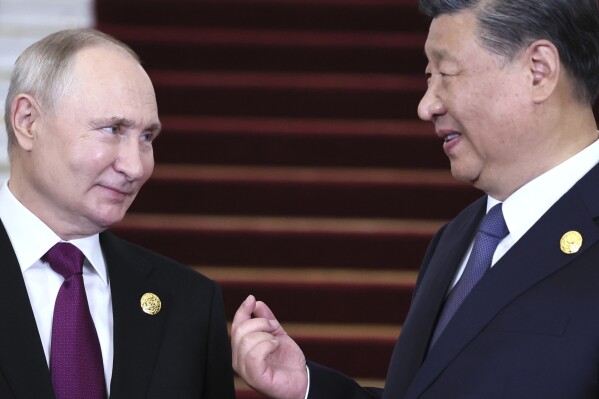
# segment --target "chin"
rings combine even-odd
[[[455,179],[461,181],[474,185],[479,180],[480,174],[480,169],[475,167],[473,169],[472,165],[465,165],[462,161],[461,165],[458,161],[451,161],[451,173]]]
[[[94,224],[98,226],[102,231],[107,229],[113,225],[122,221],[125,215],[125,212],[119,212],[113,212],[102,214],[96,214],[93,218]]]
[[[460,181],[472,184],[472,180],[469,175],[460,171],[456,171],[452,166],[451,173],[453,177],[453,178],[459,181]]]

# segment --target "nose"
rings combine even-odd
[[[143,144],[131,139],[127,139],[120,142],[119,154],[115,164],[115,169],[126,176],[127,180],[132,182],[139,180],[151,172],[154,163],[153,158],[153,153],[139,147],[143,145]]]
[[[446,111],[445,106],[443,102],[436,92],[435,87],[431,84],[427,89],[420,102],[418,106],[418,114],[420,118],[425,121],[429,121],[434,122],[435,117],[444,114]]]

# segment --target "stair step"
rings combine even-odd
[[[288,323],[282,320],[279,316],[278,319],[282,324],[287,332],[292,338],[304,340],[325,339],[336,338],[345,339],[349,341],[362,339],[395,342],[400,333],[401,329],[401,325],[392,325],[378,324],[368,325],[352,323],[347,323],[343,324],[337,323],[320,323],[316,324],[306,323]]]
[[[325,324],[309,325],[296,325],[285,323],[279,319],[288,333],[299,345],[308,359],[335,369],[355,378],[381,379],[385,378],[392,352],[400,330],[400,326],[382,325],[369,326],[345,324],[329,325]],[[367,363],[363,359],[368,359]]]
[[[265,280],[251,284],[244,282],[220,282],[225,300],[225,308],[228,315],[232,316],[243,301],[249,294],[253,294],[258,298],[264,300],[278,316],[281,322],[286,321],[299,323],[304,322],[311,322],[315,323],[324,322],[347,323],[351,322],[400,324],[406,318],[414,287],[410,285],[400,286],[390,285],[384,286],[363,284],[332,284],[320,282],[310,285],[298,283],[275,283]],[[392,310],[389,309],[390,304],[394,304]]]
[[[291,270],[283,268],[237,267],[195,267],[195,269],[218,282],[223,290],[227,314],[232,317],[241,303],[251,294],[269,304],[281,322],[330,323],[392,324],[399,325],[405,318],[416,279],[416,271],[386,270],[332,270],[313,268],[306,268]],[[393,312],[389,312],[388,303],[396,304]],[[336,333],[328,338],[339,338],[340,334]],[[348,304],[362,303],[359,307]],[[323,337],[322,331],[318,330],[319,337]]]
[[[304,353],[307,359],[335,369],[361,381],[366,386],[382,386],[386,375],[391,354],[400,331],[400,326],[382,325],[366,326],[354,324],[297,324],[281,322],[290,337],[296,341]],[[365,363],[364,359],[369,359]]]
[[[415,1],[358,1],[354,0],[334,1],[291,1],[287,0],[267,1],[228,0],[222,1],[156,0],[102,1],[96,2],[96,12],[99,19],[127,25],[178,26],[230,27],[283,29],[295,29],[372,31],[425,30],[428,24],[426,18],[418,12]],[[140,13],[140,3],[144,5]]]
[[[177,43],[191,45],[200,43],[207,44],[235,44],[281,46],[302,47],[337,47],[358,48],[362,47],[379,48],[415,48],[426,41],[426,32],[373,32],[337,31],[332,32],[288,29],[283,30],[227,28],[183,27],[162,27],[158,29],[153,26],[127,26],[107,24],[103,24],[98,27],[131,41],[140,40],[151,42],[172,44]]]
[[[428,122],[422,122],[414,119],[400,120],[365,120],[329,119],[257,118],[226,117],[190,116],[163,115],[161,119],[165,130],[191,134],[213,132],[220,133],[235,133],[251,135],[261,134],[300,136],[306,138],[313,136],[320,137],[324,136],[361,137],[373,138],[379,137],[421,138],[438,140],[435,135],[433,126]]]
[[[266,281],[276,284],[288,284],[307,285],[316,284],[351,285],[366,285],[376,287],[386,287],[390,286],[405,287],[412,287],[416,284],[417,271],[395,270],[375,270],[367,268],[363,270],[349,269],[334,269],[312,268],[293,269],[278,267],[254,267],[250,268],[241,266],[218,266],[200,265],[189,267],[223,284],[236,283],[245,283],[249,285],[262,283]]]
[[[156,162],[249,165],[328,166],[404,168],[437,168],[448,169],[449,163],[431,124],[407,120],[356,120],[273,118],[186,116],[165,115],[161,118],[164,128],[154,147]]]
[[[273,76],[265,74],[255,74],[256,81],[252,83],[252,74],[207,73],[203,72],[185,73],[151,72],[159,107],[162,113],[173,115],[195,115],[265,117],[375,119],[407,119],[416,117],[418,104],[425,90],[425,83],[421,76],[415,77],[392,78],[384,77],[370,79],[367,77],[353,85],[342,85],[343,80],[352,78],[344,75],[329,75],[331,81],[328,85],[323,75],[317,76],[296,75],[290,74]],[[394,81],[394,86],[384,87],[384,81]],[[322,84],[322,88],[317,87],[318,82]],[[307,82],[301,82],[305,76]]]
[[[269,398],[255,391],[242,381],[240,377],[235,377],[236,394],[237,399],[267,399]],[[380,388],[384,387],[384,379],[357,379],[358,384],[365,387],[376,387]]]
[[[116,37],[128,44],[139,54],[146,69],[247,71],[324,72],[408,74],[423,76],[426,63],[426,59],[422,50],[426,37],[425,33],[365,32],[320,32],[280,30],[161,27],[123,26],[99,23],[99,29]]]
[[[467,184],[458,182],[447,171],[429,170],[334,168],[254,167],[159,164],[131,208],[131,212],[155,213],[214,214],[244,215],[397,218],[448,219],[454,216],[467,204],[480,196],[479,192]],[[169,201],[164,201],[163,193],[168,193]],[[438,198],[443,198],[442,205]]]
[[[129,213],[122,222],[111,229],[122,237],[187,264],[239,265],[244,266],[319,267],[331,267],[414,270],[418,268],[425,250],[432,236],[445,222],[434,220],[405,220],[250,217],[142,214]]]
[[[410,91],[423,93],[426,88],[425,77],[408,75],[329,73],[280,73],[272,72],[268,73],[252,72],[222,72],[206,71],[198,72],[163,70],[154,69],[148,73],[155,85],[160,85],[178,87],[227,88],[242,89],[246,88],[269,89],[323,90],[358,91]]]

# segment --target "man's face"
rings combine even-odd
[[[54,112],[46,112],[40,106],[42,118],[33,127],[34,138],[26,192],[22,192],[20,200],[64,238],[73,238],[97,233],[122,219],[141,187],[151,175],[154,166],[152,142],[160,128],[154,91],[148,76],[138,64],[121,50],[108,47],[84,49],[75,57],[72,79],[63,97],[58,102]]]
[[[428,88],[418,108],[420,119],[433,122],[438,136],[444,140],[444,150],[450,160],[452,173],[457,179],[466,181],[489,194],[501,199],[513,191],[509,179],[518,180],[519,168],[527,168],[526,152],[535,147],[534,138],[526,134],[525,122],[522,117],[526,112],[527,102],[526,90],[530,77],[519,57],[510,63],[480,46],[477,37],[475,16],[470,12],[461,12],[456,14],[440,16],[432,21],[424,50],[429,61],[427,68]]]

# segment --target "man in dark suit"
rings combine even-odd
[[[229,399],[235,398],[228,335],[219,285],[175,262],[120,239],[104,230],[122,219],[142,185],[149,179],[154,165],[152,143],[161,130],[153,86],[132,50],[122,43],[95,30],[71,30],[54,33],[29,47],[17,60],[11,79],[5,114],[9,142],[10,178],[0,189],[0,247],[2,274],[0,285],[0,397],[28,399],[149,398]],[[64,272],[65,264],[73,270]]]
[[[421,10],[432,18],[426,45],[428,88],[418,108],[419,117],[433,123],[451,164],[452,175],[481,189],[486,195],[467,208],[435,235],[423,260],[411,306],[392,357],[384,390],[362,388],[340,373],[306,361],[302,352],[285,332],[267,306],[250,296],[241,306],[234,319],[232,334],[234,368],[251,386],[273,398],[394,399],[436,398],[582,399],[599,397],[599,142],[593,107],[599,87],[599,13],[597,0],[420,0]]]

